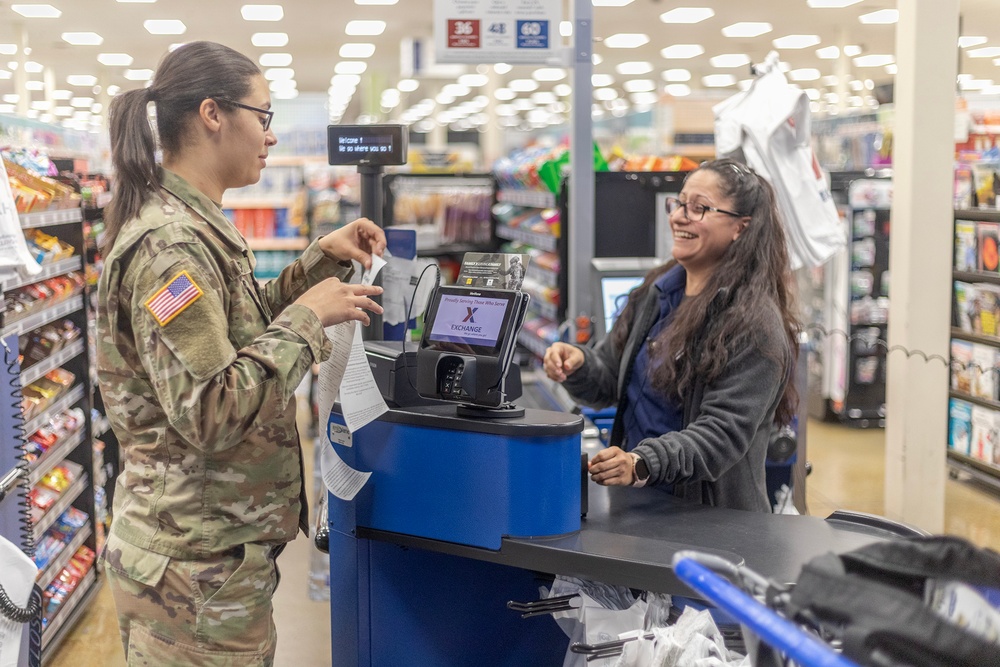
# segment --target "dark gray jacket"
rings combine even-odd
[[[775,412],[788,381],[784,369],[791,367],[792,356],[776,304],[763,305],[773,314],[763,331],[754,332],[750,344],[741,349],[731,350],[728,364],[720,376],[710,384],[696,379],[692,388],[683,398],[684,429],[644,440],[631,450],[646,460],[650,473],[650,484],[672,484],[674,495],[699,503],[728,508],[771,512],[765,485],[765,455],[773,427]],[[631,329],[623,350],[615,350],[609,334],[593,348],[581,348],[585,357],[584,365],[565,380],[564,386],[579,401],[593,407],[606,407],[617,404],[622,415],[621,401],[640,347],[659,315],[658,291],[651,287],[640,306],[632,323],[619,322]],[[621,444],[622,427],[617,418],[610,444]]]

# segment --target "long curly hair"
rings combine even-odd
[[[780,315],[791,356],[774,360],[782,365],[784,376],[790,378],[797,356],[800,327],[796,317],[785,235],[772,186],[748,167],[731,159],[719,159],[702,164],[697,171],[709,170],[718,176],[722,193],[731,200],[736,210],[751,218],[737,240],[732,243],[700,293],[684,299],[675,312],[671,324],[660,333],[656,341],[662,363],[652,363],[651,370],[652,385],[666,395],[684,396],[697,378],[709,383],[716,379],[728,363],[731,351],[751,343],[772,316],[768,305],[772,304]],[[612,333],[612,342],[619,351],[625,346],[638,306],[655,281],[676,263],[670,262],[651,271],[640,286],[633,292]],[[799,399],[793,382],[788,381],[776,411],[775,420],[781,424],[791,423]]]

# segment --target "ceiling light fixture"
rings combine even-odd
[[[44,90],[44,85],[42,81],[27,81],[25,84],[25,89],[33,91],[39,91]]]
[[[723,28],[722,33],[724,36],[734,38],[750,38],[759,36],[772,31],[772,24],[765,22],[739,22]]]
[[[674,97],[683,97],[691,95],[691,89],[688,85],[681,83],[673,83],[665,86],[665,92]]]
[[[666,59],[689,59],[704,54],[705,50],[700,44],[675,44],[660,50],[660,56]]]
[[[715,74],[711,75],[705,76],[701,79],[703,85],[707,87],[725,87],[734,85],[736,82],[736,78],[730,74]]]
[[[501,88],[494,92],[494,96],[498,101],[507,101],[512,100],[518,96],[516,92],[508,88]]]
[[[460,84],[470,88],[476,88],[487,84],[489,79],[485,74],[479,74],[471,73],[469,74],[465,74],[458,77],[457,82]]]
[[[661,73],[664,80],[671,83],[680,82],[686,82],[691,80],[692,76],[689,70],[685,69],[669,69]]]
[[[506,63],[496,63],[493,67],[495,72],[501,75],[509,73],[512,69],[512,66]]]
[[[66,42],[72,45],[78,45],[95,46],[103,43],[103,39],[99,34],[92,32],[63,32],[60,37]]]
[[[682,24],[691,24],[698,23],[714,16],[715,12],[711,8],[703,7],[678,7],[660,15],[660,20],[665,23]]]
[[[859,20],[862,24],[871,25],[883,25],[894,24],[898,22],[899,14],[898,9],[883,9],[877,11],[865,14],[859,16]]]
[[[516,92],[531,92],[538,89],[539,85],[538,82],[532,79],[516,79],[508,82],[508,88]]]
[[[92,86],[96,84],[97,80],[95,76],[91,75],[69,75],[67,78],[67,83],[72,86]]]
[[[644,61],[630,61],[619,63],[615,68],[616,72],[625,76],[630,76],[646,74],[653,71],[654,68],[652,63]]]
[[[559,25],[559,32],[562,37],[568,37],[572,36],[573,30],[571,21],[561,21]]]
[[[751,61],[748,55],[744,54],[723,54],[710,58],[709,62],[713,67],[720,68],[733,68],[748,65]]]
[[[244,20],[249,21],[280,21],[283,17],[283,6],[270,4],[253,4],[251,5],[243,5],[241,8],[241,14]]]
[[[143,22],[144,27],[150,34],[159,35],[178,35],[186,32],[186,26],[182,21],[173,19],[151,19]]]
[[[960,48],[967,48],[984,44],[988,41],[988,38],[984,36],[960,36],[958,43]]]
[[[825,9],[830,8],[844,8],[862,2],[862,0],[807,0],[807,5],[811,8]]]
[[[853,62],[856,67],[879,67],[888,65],[894,63],[894,56],[887,54],[868,54],[870,55],[861,56],[853,59]]]
[[[261,32],[252,34],[251,42],[255,47],[278,48],[286,46],[289,40],[287,33],[281,32]]]
[[[532,74],[532,78],[537,81],[546,82],[552,82],[559,81],[566,78],[567,74],[566,70],[561,68],[538,68]]]
[[[416,90],[419,86],[419,82],[414,79],[403,79],[398,82],[397,85],[398,90],[402,92],[412,92]]]
[[[259,57],[259,62],[262,67],[288,67],[292,62],[292,55],[289,53],[264,53]]]
[[[130,55],[123,53],[100,53],[97,58],[100,63],[109,66],[129,66],[133,63],[133,59]]]
[[[813,68],[792,69],[789,73],[789,78],[794,81],[813,81],[818,80],[821,76],[820,70]]]
[[[14,4],[10,6],[11,10],[18,14],[27,18],[59,18],[62,12],[50,4]]]
[[[596,7],[619,7],[626,6],[632,3],[634,0],[592,0],[592,5]]]
[[[624,82],[623,87],[625,91],[630,93],[649,92],[656,90],[657,87],[656,82],[650,79],[632,79]]]
[[[17,48],[16,44],[0,43],[0,55],[13,55],[17,53]]]
[[[618,33],[605,38],[603,43],[605,47],[612,48],[637,48],[646,44],[650,41],[649,35],[641,33]]]
[[[339,56],[342,58],[368,58],[375,54],[376,45],[372,43],[344,43],[339,50]]]
[[[856,45],[845,45],[843,49],[844,54],[849,57],[855,57],[861,54],[863,50],[860,46]]]
[[[271,81],[286,79],[293,79],[295,74],[294,69],[290,68],[269,68],[264,71],[264,76],[266,80]]]
[[[12,78],[12,72],[9,71],[4,69],[0,69],[0,80],[8,80]]]
[[[385,31],[386,25],[386,21],[374,20],[353,20],[348,22],[344,32],[348,35],[355,36],[361,35],[366,36],[375,36],[380,35]]]
[[[822,48],[816,50],[817,57],[821,59],[837,59],[840,55],[840,49],[836,45]]]
[[[336,74],[350,74],[359,75],[365,72],[367,68],[367,63],[360,61],[342,61],[337,63],[334,69]]]
[[[355,4],[364,6],[375,5],[382,6],[393,5],[397,4],[398,0],[355,0]]]
[[[818,35],[792,34],[771,40],[774,47],[780,49],[799,49],[811,47],[821,43],[821,39]]]
[[[614,77],[608,74],[592,74],[592,87],[597,88],[610,86],[614,84]]]
[[[30,73],[39,73],[43,71],[43,66],[39,63],[32,61],[27,61],[24,67],[24,71]]]
[[[147,81],[151,79],[153,75],[153,69],[127,69],[124,74],[124,78],[136,81]]]
[[[618,93],[614,88],[598,88],[593,91],[593,97],[598,100],[607,101],[618,98]]]
[[[991,58],[1000,56],[1000,47],[992,46],[994,47],[985,47],[966,51],[966,55],[972,58]]]

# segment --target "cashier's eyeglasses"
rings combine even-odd
[[[707,211],[717,212],[736,217],[744,217],[742,214],[694,202],[683,202],[676,198],[669,196],[666,200],[666,212],[670,215],[682,208],[685,209],[685,217],[693,222],[701,221],[704,217]]]
[[[262,127],[265,132],[269,130],[273,116],[273,111],[259,108],[251,106],[221,97],[212,97],[211,99],[227,104],[255,112],[259,114],[264,114],[259,119],[261,123]]]

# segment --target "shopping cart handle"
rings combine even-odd
[[[806,631],[748,595],[730,582],[692,559],[683,557],[674,559],[673,568],[678,578],[713,604],[746,626],[764,642],[786,654],[791,659],[804,667],[859,667],[856,663],[846,658]]]

